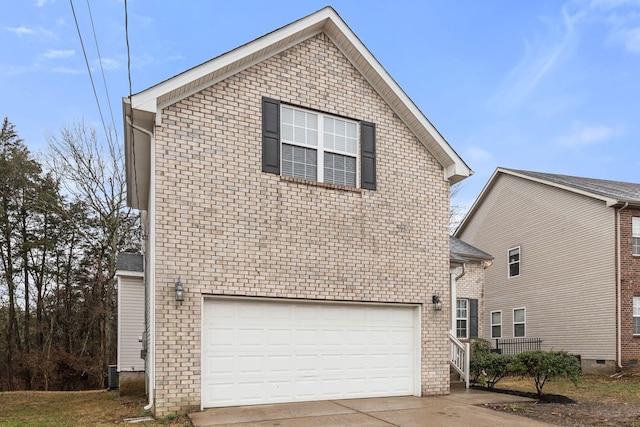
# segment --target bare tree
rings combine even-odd
[[[450,191],[450,215],[449,222],[450,234],[454,233],[462,220],[465,212],[465,207],[459,204],[455,200],[459,194],[463,184],[459,182],[451,186]]]
[[[126,206],[126,186],[124,164],[123,147],[108,133],[106,141],[99,140],[95,129],[86,125],[83,120],[68,128],[61,129],[59,134],[48,137],[49,149],[48,163],[51,170],[58,174],[63,189],[76,201],[85,205],[89,213],[89,220],[94,225],[90,233],[85,229],[77,231],[83,233],[90,243],[92,262],[85,264],[87,279],[92,281],[98,293],[97,298],[99,305],[93,312],[94,319],[99,328],[99,351],[103,373],[115,357],[116,312],[115,274],[117,254],[122,251],[130,250],[136,246],[136,235],[138,228],[138,214]]]

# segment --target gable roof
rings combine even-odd
[[[469,219],[480,205],[501,174],[506,174],[568,191],[602,201],[609,207],[618,207],[627,206],[640,207],[640,183],[635,183],[589,178],[565,175],[504,168],[498,167],[489,180],[454,234],[459,235]]]
[[[148,165],[136,165],[137,157],[146,154],[142,148],[133,146],[135,133],[135,142],[141,141],[141,145],[150,142],[154,124],[160,120],[159,111],[164,108],[320,33],[325,33],[443,167],[445,178],[454,184],[474,173],[393,79],[340,17],[332,7],[326,7],[314,13],[151,87],[123,100],[125,147],[125,157],[127,173],[128,203],[135,208],[146,209],[138,205],[146,205],[146,201],[140,202],[145,189],[132,188],[145,184],[140,182]]]
[[[493,260],[493,256],[465,242],[454,236],[450,236],[450,261],[453,263],[464,263],[470,261],[488,261]]]

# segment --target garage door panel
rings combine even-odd
[[[419,374],[416,367],[418,352],[415,308],[377,305],[275,302],[263,300],[226,300],[206,299],[204,305],[203,332],[203,407],[210,407],[345,398],[419,394]]]

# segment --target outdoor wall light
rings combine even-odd
[[[184,289],[182,283],[179,277],[175,284],[175,300],[178,301],[184,301]]]
[[[433,295],[432,297],[432,301],[434,305],[434,310],[438,311],[442,310],[442,302],[441,297],[437,295]]]

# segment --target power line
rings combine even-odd
[[[135,152],[135,132],[133,127],[134,123],[133,117],[134,111],[132,103],[132,94],[131,60],[128,25],[128,7],[127,0],[124,0],[125,26],[125,36],[127,51],[127,70],[129,89],[129,93],[128,97],[129,101],[129,105],[131,112],[131,143],[132,147],[133,175],[135,190],[136,201],[138,209],[140,209],[139,192],[137,180],[136,155]],[[125,124],[125,130],[126,128],[126,122]]]
[[[82,37],[79,25],[74,6],[73,5],[73,0],[70,0],[70,3],[75,23],[77,30],[83,53],[86,65],[90,79],[96,103],[98,108],[102,123],[105,134],[107,140],[111,141],[110,136],[107,130],[99,100],[90,67],[86,51]]]
[[[103,63],[100,52],[91,10],[89,0],[87,0],[87,6],[94,38],[96,48],[101,71],[106,95],[112,123],[113,129],[115,133],[116,139],[116,143],[119,143],[118,138],[118,134],[116,130],[115,120],[113,114],[112,107],[107,86],[106,77],[105,78]]]

